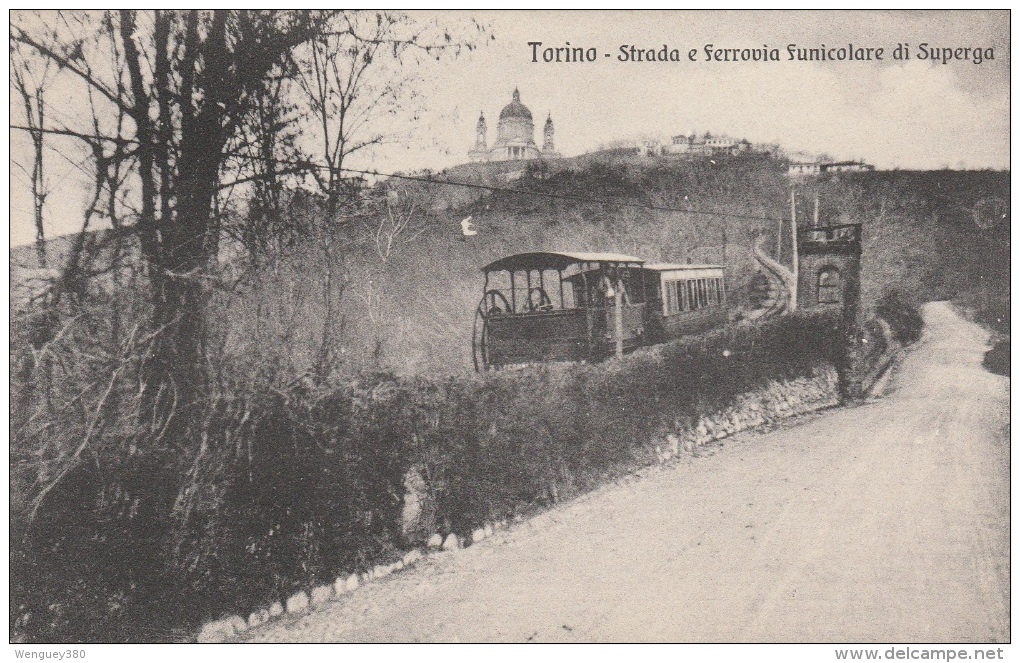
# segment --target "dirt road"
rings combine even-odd
[[[668,466],[656,468],[555,510],[532,524],[523,523],[466,550],[436,555],[410,569],[369,585],[303,618],[268,625],[250,635],[255,641],[434,641],[909,642],[1007,641],[1009,637],[1009,380],[984,371],[980,364],[988,335],[941,303],[926,305],[927,337],[901,364],[882,398],[866,404],[816,415],[769,434],[744,434]]]

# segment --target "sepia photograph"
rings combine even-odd
[[[704,661],[781,644],[784,660],[1005,659],[1010,652],[1010,10],[226,10],[22,10],[11,10],[9,41],[9,652],[23,659],[127,656],[133,642],[173,655],[187,643],[241,646],[267,657],[266,644],[442,643],[424,656],[459,656],[469,644],[584,643],[670,644],[637,652]],[[355,650],[304,648],[295,655],[350,656]]]

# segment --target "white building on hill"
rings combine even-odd
[[[745,139],[737,139],[724,135],[716,135],[706,132],[700,136],[696,134],[672,136],[668,142],[662,142],[651,140],[643,140],[639,146],[640,153],[647,156],[668,154],[698,156],[735,155],[751,150],[753,146]]]

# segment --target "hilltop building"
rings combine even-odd
[[[700,136],[694,134],[673,136],[670,142],[663,146],[663,153],[668,154],[688,154],[700,156],[710,156],[724,154],[735,155],[749,150],[751,146],[747,140],[737,140],[724,135],[715,135],[707,132]]]
[[[657,140],[644,140],[639,146],[639,152],[644,156],[673,155],[704,156],[735,155],[752,150],[752,145],[745,139],[735,139],[725,135],[713,135],[709,131],[700,136],[693,133],[689,135],[684,134],[673,136],[666,142],[661,142]]]
[[[788,176],[793,177],[803,177],[845,172],[867,172],[875,170],[875,166],[862,161],[848,161],[834,162],[815,160],[813,161],[791,161],[788,167]]]
[[[535,142],[533,117],[529,108],[521,102],[519,90],[515,88],[511,102],[504,107],[500,113],[495,144],[490,148],[487,143],[487,125],[483,111],[476,126],[476,140],[474,149],[469,152],[469,159],[474,162],[518,160],[545,158],[557,158],[561,155],[556,151],[554,142],[555,132],[551,114],[546,119],[543,131],[543,142],[541,150]]]
[[[821,165],[819,162],[811,161],[790,161],[788,168],[788,175],[793,177],[802,176],[811,176],[820,174],[821,170]]]
[[[828,163],[822,164],[821,169],[823,173],[854,172],[866,172],[875,170],[875,166],[867,163],[863,161],[848,161]]]

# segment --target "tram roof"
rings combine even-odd
[[[652,263],[643,265],[643,269],[654,271],[694,270],[717,269],[723,269],[723,265],[713,264],[698,264],[676,263]]]
[[[643,265],[645,261],[637,257],[614,253],[584,252],[531,252],[512,255],[496,260],[482,268],[483,272],[501,271],[562,270],[574,264],[589,263],[599,263]]]

